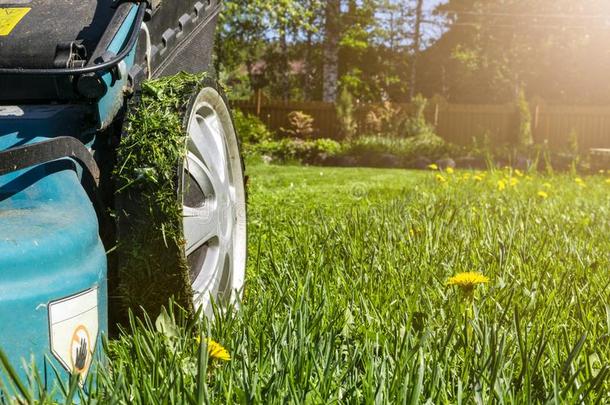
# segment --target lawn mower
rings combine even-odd
[[[100,342],[120,313],[140,302],[167,302],[177,291],[157,283],[169,277],[189,285],[178,287],[187,293],[193,308],[210,316],[219,306],[235,306],[244,282],[246,243],[245,196],[242,163],[230,112],[221,88],[212,81],[211,61],[215,27],[222,5],[219,0],[155,0],[147,1],[93,0],[0,0],[0,349],[22,378],[32,371],[25,366],[33,364],[48,389],[60,378],[76,375],[86,376],[101,347]],[[121,193],[115,179],[125,164],[116,153],[134,126],[125,124],[139,107],[140,93],[150,79],[172,76],[180,72],[205,73],[207,78],[181,93],[180,111],[184,141],[183,153],[174,163],[172,182],[156,183],[172,189],[157,190],[181,208],[177,253],[153,243],[137,247],[142,256],[150,259],[146,269],[137,269],[119,252],[147,223],[149,207],[141,206],[147,187],[131,187],[128,193]],[[164,255],[174,255],[187,266],[185,276],[170,268],[154,267],[154,261],[164,261]],[[120,284],[134,272],[140,271],[138,296],[125,297]],[[128,156],[139,148],[134,140],[124,155]],[[163,153],[162,136],[152,150]],[[148,173],[149,167],[132,167],[132,172]],[[168,245],[163,228],[155,237]],[[130,305],[112,304],[127,299]]]

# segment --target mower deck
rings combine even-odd
[[[33,358],[45,381],[53,381],[53,366],[59,371],[73,369],[75,362],[72,351],[82,343],[79,336],[74,342],[74,333],[80,333],[90,349],[98,342],[99,332],[107,329],[106,256],[99,234],[96,212],[81,182],[82,169],[72,160],[65,158],[0,176],[0,320],[14,320],[11,325],[4,325],[0,334],[0,347],[6,351],[10,361],[24,375],[28,374],[21,358]],[[0,151],[16,146],[36,143],[62,134],[64,130],[74,131],[79,127],[68,124],[81,121],[82,110],[77,108],[48,107],[19,109],[0,109]],[[86,373],[91,362],[90,355],[81,370]],[[45,359],[44,352],[53,354]]]
[[[0,202],[0,228],[4,229],[0,243],[0,319],[16,319],[12,325],[5,325],[0,336],[0,347],[10,348],[8,355],[13,365],[19,369],[23,375],[27,374],[21,360],[24,354],[32,355],[38,367],[44,366],[46,380],[54,377],[48,361],[59,370],[73,368],[71,332],[58,337],[55,342],[49,340],[49,331],[70,329],[68,318],[77,317],[89,334],[87,344],[91,347],[97,343],[99,331],[106,330],[106,265],[105,252],[97,235],[97,223],[94,211],[79,183],[71,161],[64,160],[37,167],[28,171],[0,177],[0,194],[10,193],[11,197]],[[60,322],[51,320],[51,302],[61,300],[92,289],[96,291],[94,304],[71,313],[64,309],[60,309]],[[43,358],[41,354],[48,351],[53,352],[53,358]],[[46,172],[46,176],[30,185],[34,179],[41,177]]]
[[[125,108],[131,95],[138,92],[144,79],[174,74],[179,71],[208,72],[212,53],[215,24],[221,7],[219,0],[126,1],[116,0],[0,0],[0,154],[0,284],[0,346],[23,380],[29,370],[24,364],[33,358],[47,388],[52,388],[58,379],[63,380],[71,373],[87,374],[101,336],[108,331],[107,261],[100,231],[109,249],[116,244],[112,228],[106,220],[116,191],[111,180],[117,143],[121,140]],[[0,365],[0,392],[0,396],[13,394]],[[116,263],[111,270],[111,286],[115,288],[117,269]]]

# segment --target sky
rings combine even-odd
[[[439,4],[440,4],[446,1],[444,0],[425,0],[424,3],[424,8],[427,10],[431,10]]]
[[[430,43],[437,39],[442,35],[443,31],[438,27],[430,25],[426,25],[428,26],[424,26],[424,30],[423,34],[425,42]],[[440,4],[448,2],[446,0],[424,0],[423,6],[424,8],[424,14],[428,14],[435,9],[434,8]]]

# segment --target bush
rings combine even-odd
[[[382,134],[388,136],[398,136],[400,127],[405,115],[401,108],[387,101],[378,106],[372,106],[366,117],[366,123],[368,128],[376,134]]]
[[[302,139],[310,139],[314,135],[315,131],[313,126],[314,122],[313,117],[301,111],[294,111],[288,114],[288,118],[290,127],[286,129],[281,127],[281,131],[285,136],[290,137]]]
[[[426,121],[425,115],[425,110],[429,101],[419,93],[418,95],[413,98],[412,103],[415,110],[413,115],[407,117],[402,125],[399,136],[410,137],[421,135],[425,135],[434,134],[434,127]]]
[[[271,157],[272,159],[284,162],[289,161],[298,161],[306,163],[311,163],[319,161],[325,158],[334,156],[340,153],[342,149],[341,144],[333,140],[329,139],[304,140],[296,138],[288,138],[277,141],[266,141],[256,146],[255,150],[258,154]]]
[[[521,89],[518,95],[517,105],[519,116],[519,122],[518,143],[521,148],[527,148],[534,144],[533,138],[532,129],[532,119],[529,104],[525,96],[525,92]]]
[[[430,133],[428,133],[406,138],[393,138],[381,136],[371,136],[361,137],[347,144],[343,150],[342,154],[370,160],[374,160],[382,157],[382,155],[393,155],[399,158],[405,162],[416,158],[423,157],[430,159],[437,159],[444,156],[451,150],[451,146],[438,136]]]
[[[347,139],[352,139],[357,131],[357,123],[355,117],[353,97],[346,87],[344,86],[337,101],[336,108],[336,112],[340,127],[342,136]]]
[[[366,121],[369,130],[378,135],[402,138],[428,134],[433,136],[434,132],[434,126],[427,122],[425,116],[425,110],[429,101],[421,95],[418,95],[412,99],[412,105],[414,109],[413,113],[409,113],[400,107],[395,105],[390,102],[386,102],[378,106],[373,106],[367,114]]]
[[[247,149],[248,145],[261,143],[262,142],[271,140],[273,138],[273,134],[259,118],[250,114],[246,114],[239,110],[234,110],[233,113],[234,126],[238,136],[243,146]]]

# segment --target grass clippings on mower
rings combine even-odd
[[[192,308],[192,293],[188,267],[184,253],[184,241],[182,225],[182,205],[178,197],[179,170],[186,154],[186,143],[185,116],[190,98],[201,88],[204,76],[184,73],[172,76],[145,82],[139,95],[131,104],[127,117],[120,146],[115,173],[118,195],[117,200],[119,277],[118,293],[123,309],[130,308],[137,311],[142,308],[152,315],[157,314],[162,306],[167,304],[169,296],[173,296],[177,303],[186,308]]]

